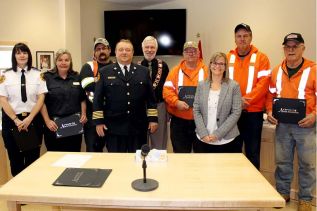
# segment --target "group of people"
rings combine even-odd
[[[247,157],[256,168],[260,169],[260,152],[263,115],[266,110],[268,121],[276,125],[275,145],[276,149],[276,188],[286,201],[290,200],[290,187],[293,174],[293,166],[294,150],[296,146],[299,162],[299,211],[306,211],[311,209],[312,192],[315,186],[316,144],[316,63],[303,57],[305,45],[302,35],[298,33],[291,33],[285,36],[283,44],[285,60],[271,71],[269,58],[251,43],[253,35],[250,26],[242,23],[237,25],[234,30],[236,48],[227,53],[218,52],[213,54],[207,66],[200,57],[198,45],[195,41],[187,41],[183,47],[183,58],[180,63],[169,71],[168,64],[155,56],[158,46],[157,40],[152,36],[147,36],[142,43],[144,59],[136,63],[132,62],[134,50],[132,42],[123,38],[115,46],[115,62],[110,59],[111,47],[106,38],[97,38],[94,44],[93,60],[84,64],[79,74],[73,70],[71,53],[64,49],[59,50],[56,55],[54,68],[44,73],[32,67],[32,56],[29,48],[23,43],[16,44],[12,53],[12,68],[3,72],[0,78],[0,102],[3,109],[3,137],[10,161],[13,177],[39,157],[40,147],[27,151],[21,152],[15,143],[11,128],[16,127],[20,130],[27,130],[30,124],[36,125],[39,137],[43,137],[48,151],[81,151],[81,134],[57,140],[55,133],[57,128],[54,118],[80,113],[80,121],[84,126],[84,135],[87,152],[102,152],[105,146],[109,152],[134,152],[147,142],[155,149],[167,149],[167,123],[170,119],[170,136],[174,153],[237,153],[242,152],[243,145]],[[274,97],[283,98],[306,99],[306,116],[296,124],[281,123],[272,113],[273,101]],[[26,77],[26,82],[22,83],[22,77]]]

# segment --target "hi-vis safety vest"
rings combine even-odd
[[[93,83],[95,83],[95,78],[97,77],[98,69],[98,65],[97,61],[91,61],[87,62],[88,66],[89,64],[93,73],[93,77],[85,77],[85,78],[81,80],[81,85],[84,90],[85,90],[86,87]],[[91,92],[86,91],[86,94],[90,102],[93,102],[94,94],[95,93]]]
[[[184,77],[184,73],[183,73],[182,69],[180,69],[178,75],[178,87],[183,86]],[[203,79],[204,81],[204,69],[201,68],[199,71],[198,76],[198,82],[202,81]]]
[[[308,67],[307,68],[303,70],[303,73],[300,80],[298,88],[298,99],[305,99],[305,89],[308,79],[311,69],[312,68]],[[276,83],[276,87],[275,88],[269,87],[269,89],[272,94],[276,93],[277,95],[277,97],[281,97],[282,85],[282,79],[283,71],[281,66],[280,66],[277,73]]]
[[[178,87],[183,86],[184,80],[184,74],[182,70],[183,69],[179,69],[178,76]],[[204,81],[204,70],[202,67],[199,71],[198,76],[198,82],[202,81],[203,79]],[[172,81],[165,81],[164,86],[167,87],[171,87],[175,90],[176,89],[175,86],[174,86]]]
[[[255,65],[257,54],[255,53],[254,52],[251,56],[248,72],[248,82],[246,90],[246,94],[250,93],[252,91],[254,76],[255,69]],[[234,80],[233,75],[234,77],[234,65],[236,57],[233,53],[230,57],[229,64],[229,78],[233,80]],[[267,71],[260,71],[258,74],[257,78],[270,74],[268,73],[264,73]]]

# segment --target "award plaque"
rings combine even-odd
[[[305,99],[301,99],[281,98],[274,98],[273,101],[273,117],[277,119],[279,123],[280,122],[283,123],[296,124],[306,116],[306,101]]]

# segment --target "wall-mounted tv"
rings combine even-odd
[[[109,42],[112,48],[112,55],[114,55],[115,44],[121,39],[130,39],[134,46],[134,55],[139,56],[143,55],[141,45],[144,38],[149,35],[156,37],[159,45],[157,55],[182,55],[182,49],[186,39],[186,9],[165,9],[163,10],[131,10],[109,11],[104,11],[104,17],[105,37]]]

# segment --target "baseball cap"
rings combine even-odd
[[[295,41],[299,43],[304,43],[304,40],[301,34],[299,33],[291,33],[287,35],[284,37],[284,40],[282,44],[284,45],[288,42],[286,41]]]
[[[184,50],[188,48],[193,48],[198,49],[198,43],[194,41],[189,41],[185,42],[185,43],[183,47],[183,51]]]
[[[236,33],[241,29],[245,29],[247,31],[252,33],[250,26],[246,24],[242,23],[240,24],[239,24],[235,27],[234,32]]]
[[[110,47],[109,42],[104,38],[97,38],[94,43],[94,50],[98,44],[102,44],[106,46],[106,47]]]

